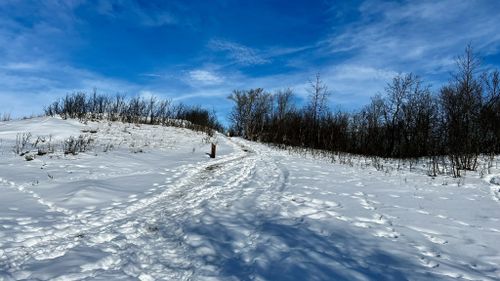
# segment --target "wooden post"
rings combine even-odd
[[[211,151],[210,158],[215,158],[216,154],[216,146],[213,142],[211,145]]]

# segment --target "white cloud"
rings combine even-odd
[[[189,78],[191,81],[196,83],[199,82],[203,84],[212,85],[219,84],[223,82],[223,78],[215,73],[207,70],[193,70],[188,72],[189,76]]]

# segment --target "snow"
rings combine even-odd
[[[83,123],[57,118],[39,118],[0,123],[0,280],[500,280],[500,215],[499,188],[500,170],[494,167],[488,176],[468,172],[464,181],[445,176],[429,177],[417,169],[378,171],[370,166],[335,164],[328,160],[290,153],[239,139],[217,135],[218,155],[214,160],[207,156],[210,146],[203,134],[179,128],[100,122]],[[30,132],[33,137],[51,135],[56,153],[36,157],[32,162],[11,152],[18,133]],[[64,155],[60,147],[65,138],[87,133],[95,140],[90,150],[76,155]]]

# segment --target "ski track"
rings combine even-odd
[[[225,139],[234,148],[234,152],[214,160],[187,164],[168,171],[171,175],[161,184],[152,185],[139,200],[132,194],[127,201],[101,209],[91,209],[78,212],[58,206],[46,200],[26,183],[18,183],[0,178],[0,188],[8,188],[24,194],[34,200],[50,214],[58,213],[58,223],[47,227],[33,226],[29,218],[18,220],[18,226],[24,230],[8,240],[10,247],[0,247],[0,280],[27,280],[37,278],[41,280],[90,280],[106,276],[108,272],[137,280],[232,280],[244,276],[249,280],[270,279],[261,269],[267,260],[260,255],[268,251],[262,247],[278,248],[280,262],[295,264],[295,260],[288,260],[275,235],[266,233],[272,223],[279,223],[293,230],[308,229],[332,245],[337,243],[335,232],[328,225],[334,222],[357,233],[369,234],[383,245],[400,245],[419,267],[414,264],[412,276],[425,279],[494,280],[500,277],[500,272],[495,263],[500,257],[483,262],[468,258],[460,259],[449,255],[453,242],[461,238],[433,229],[424,228],[402,220],[397,214],[407,212],[442,222],[455,228],[475,228],[500,237],[500,228],[477,226],[423,207],[391,205],[378,198],[383,195],[393,198],[402,198],[399,194],[372,193],[364,180],[353,171],[339,171],[343,180],[328,179],[332,185],[350,184],[357,188],[324,191],[312,183],[317,178],[297,174],[298,169],[309,170],[296,163],[288,163],[284,153],[237,139]],[[99,260],[88,259],[76,269],[56,275],[45,274],[43,266],[60,259],[76,257],[85,251],[98,252]],[[133,172],[128,171],[72,177],[68,180],[104,179],[129,175],[147,175],[158,171],[145,170]],[[291,249],[312,256],[337,257],[344,248],[337,245],[333,248],[307,252]],[[342,277],[361,280],[380,277],[377,271],[363,273],[349,272]],[[361,261],[366,253],[352,253],[362,272],[373,265]],[[319,166],[312,166],[310,173],[326,179],[331,175]],[[238,273],[228,272],[225,268],[227,260],[237,260]],[[492,199],[499,201],[498,186],[491,184]],[[343,262],[330,260],[327,264],[333,268],[344,268]],[[415,189],[412,197],[421,201],[426,195]],[[239,239],[222,239],[223,235],[231,235]],[[472,239],[470,244],[476,247],[482,246]],[[376,182],[383,182],[384,178],[372,178]],[[315,193],[321,193],[325,198],[316,198]],[[230,248],[231,252],[224,252],[224,247]],[[218,232],[219,227],[227,232]],[[446,196],[438,200],[449,200]],[[237,224],[245,225],[238,229]]]

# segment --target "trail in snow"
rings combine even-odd
[[[155,221],[161,217],[171,219],[177,215],[183,215],[190,209],[195,208],[199,202],[206,200],[208,196],[213,196],[218,192],[207,188],[217,180],[221,180],[227,184],[233,184],[244,178],[245,174],[244,170],[229,179],[223,178],[218,179],[214,178],[208,179],[204,175],[214,167],[230,167],[229,163],[234,162],[241,165],[243,156],[239,155],[227,157],[204,165],[190,165],[179,167],[181,172],[175,173],[176,177],[167,181],[176,180],[176,183],[158,194],[138,200],[129,200],[124,208],[117,207],[76,215],[63,208],[56,207],[52,204],[39,200],[40,204],[48,206],[49,212],[54,211],[63,213],[68,216],[55,229],[51,227],[48,231],[38,230],[39,235],[30,237],[23,241],[18,241],[24,246],[21,254],[14,249],[4,249],[4,254],[8,259],[7,268],[13,269],[31,259],[41,261],[63,256],[70,250],[83,244],[92,247],[117,236],[121,229],[136,231],[149,230],[144,224],[149,220]],[[10,182],[10,186],[16,186],[20,191],[25,192],[23,187]],[[130,224],[134,220],[145,220],[145,222]],[[217,171],[214,175],[225,175]],[[165,205],[172,206],[166,209]],[[30,190],[28,194],[34,194]],[[123,238],[128,239],[127,234]],[[33,197],[40,198],[35,194]]]
[[[123,144],[114,151],[96,156],[90,153],[71,158],[57,157],[25,162],[15,157],[0,159],[0,202],[5,208],[0,213],[0,280],[342,280],[496,280],[500,278],[500,263],[498,203],[495,199],[493,175],[485,180],[470,178],[459,186],[450,179],[435,179],[409,172],[382,173],[369,168],[361,169],[293,155],[251,142],[219,136],[220,155],[215,161],[204,157],[208,145],[199,145],[199,136],[188,131],[149,126],[133,127],[123,125],[89,124],[99,129],[98,138]],[[65,130],[79,131],[79,124],[60,120],[44,120],[44,125],[64,123]],[[127,147],[139,145],[148,152],[134,155]],[[10,134],[20,129],[11,124],[8,128]]]

